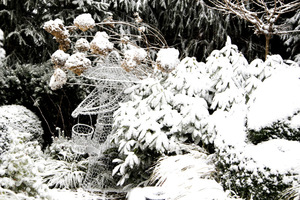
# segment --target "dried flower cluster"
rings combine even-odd
[[[165,72],[169,72],[173,70],[180,62],[179,58],[179,51],[174,48],[168,48],[166,49],[161,49],[157,54],[157,58],[156,60],[157,64],[157,68],[162,71]]]
[[[79,51],[80,52],[85,52],[89,50],[90,49],[90,45],[88,41],[86,39],[82,38],[78,40],[77,40],[75,44],[75,49]]]
[[[91,66],[91,61],[87,58],[86,58],[84,53],[78,52],[70,56],[68,60],[66,61],[65,66],[65,67],[73,72],[78,75],[82,74],[83,71],[87,69],[87,68]]]
[[[112,44],[109,40],[109,37],[107,33],[105,32],[97,32],[90,44],[91,51],[93,54],[106,55],[113,49],[113,42]]]
[[[144,49],[130,45],[129,44],[129,49],[124,51],[124,59],[121,65],[126,71],[130,71],[132,70],[142,63],[142,61],[144,61],[147,55],[147,53]]]
[[[62,86],[66,83],[67,79],[67,75],[66,74],[62,69],[58,68],[56,70],[55,68],[54,74],[51,76],[49,85],[52,90],[56,90],[62,88]]]
[[[61,50],[58,50],[56,51],[52,54],[51,59],[52,63],[55,64],[55,68],[62,68],[65,64],[67,60],[70,56],[70,55]]]
[[[43,27],[45,30],[54,36],[56,40],[60,45],[59,44],[59,49],[65,51],[69,49],[70,47],[71,42],[69,38],[69,32],[65,27],[62,20],[58,19],[54,19],[56,20],[51,20],[45,23]]]
[[[93,28],[95,26],[95,22],[92,17],[91,14],[87,13],[86,14],[82,14],[78,16],[74,19],[74,25],[82,31],[87,31],[89,29]]]

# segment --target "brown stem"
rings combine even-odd
[[[270,34],[265,34],[266,41],[265,46],[265,60],[266,60],[269,53],[269,43],[271,36]]]

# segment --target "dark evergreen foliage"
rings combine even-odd
[[[287,124],[283,122],[279,121],[276,122],[272,124],[272,126],[263,128],[258,131],[256,130],[248,130],[248,140],[254,144],[257,144],[264,141],[267,141],[271,139],[283,139],[295,141],[300,141],[300,133],[299,129],[292,128]]]

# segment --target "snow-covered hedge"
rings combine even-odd
[[[44,134],[41,124],[41,122],[37,116],[31,111],[23,106],[19,105],[6,105],[0,107],[0,116],[1,120],[4,125],[20,132],[30,134],[30,137],[27,139],[33,141],[38,141],[41,145],[43,141],[42,135]]]
[[[193,143],[203,147],[212,146],[211,152],[214,156],[219,179],[225,189],[231,189],[243,198],[263,199],[269,197],[275,198],[283,190],[299,180],[300,171],[297,171],[297,167],[300,163],[295,154],[300,146],[298,139],[299,135],[299,103],[297,91],[300,87],[299,79],[300,75],[298,65],[290,61],[286,62],[278,55],[269,56],[266,61],[257,59],[249,63],[233,44],[228,40],[225,47],[220,50],[214,50],[205,63],[199,63],[193,58],[186,58],[170,73],[157,72],[156,77],[146,79],[125,91],[130,96],[130,100],[122,105],[115,113],[112,141],[118,148],[119,157],[113,161],[118,164],[112,173],[119,178],[119,184],[132,183],[132,179],[140,181],[145,180],[145,173],[161,155],[179,154],[186,153],[181,147],[182,143]],[[282,166],[282,159],[289,166]],[[261,130],[264,134],[263,140],[260,134]],[[276,156],[270,157],[271,152]],[[279,122],[280,126],[274,126]]]
[[[6,125],[5,124],[1,118],[0,121],[0,155],[9,149],[9,140],[7,131],[8,129]]]
[[[300,87],[300,68],[295,66],[290,66],[284,63],[281,58],[275,57],[277,59],[270,62],[272,67],[274,65],[272,75],[262,83],[260,87],[253,93],[253,97],[250,99],[249,106],[249,113],[247,114],[248,122],[248,137],[254,144],[273,138],[282,138],[299,141],[300,137],[299,127],[300,128],[299,116],[300,108],[300,96],[298,92],[296,92]],[[266,63],[271,59],[270,56]],[[267,67],[272,69],[270,66]]]

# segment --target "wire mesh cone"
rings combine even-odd
[[[81,153],[86,153],[87,149],[87,147],[90,143],[91,142],[94,131],[94,128],[91,126],[84,124],[79,124],[81,123],[74,125],[72,128],[72,141],[74,144],[74,146],[72,148],[74,152]]]

